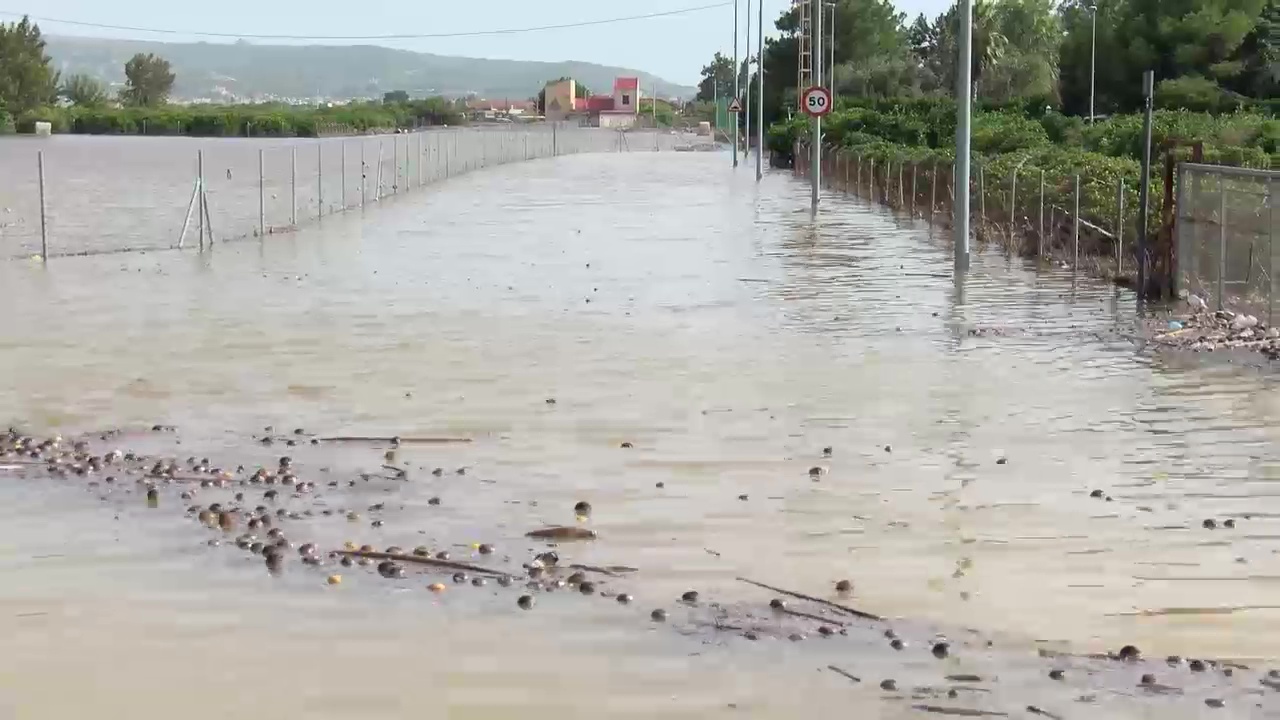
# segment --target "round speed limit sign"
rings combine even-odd
[[[807,114],[814,117],[821,117],[831,112],[831,96],[830,91],[823,87],[815,86],[807,89],[801,95],[802,110]]]

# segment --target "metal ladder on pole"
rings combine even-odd
[[[799,44],[799,55],[797,85],[797,99],[803,90],[813,85],[812,27],[814,0],[793,0],[793,6],[798,10],[799,30],[798,40]]]

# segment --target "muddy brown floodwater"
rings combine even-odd
[[[149,459],[81,476],[0,458],[0,633],[0,711],[20,717],[539,717],[931,717],[942,711],[1033,717],[1267,717],[1278,709],[1268,669],[1280,658],[1280,510],[1275,381],[1264,369],[1159,358],[1134,348],[1132,298],[1103,285],[982,253],[964,287],[951,282],[949,248],[924,225],[832,195],[813,225],[806,188],[781,172],[757,184],[717,154],[578,155],[477,173],[296,234],[218,246],[210,255],[164,252],[0,264],[6,331],[0,341],[0,418],[36,436],[91,437],[89,452],[133,451]],[[434,551],[517,577],[511,587],[402,562],[405,574],[328,555],[351,544]],[[271,513],[293,545],[274,576],[255,553],[197,516],[213,502],[238,509],[236,524]],[[551,548],[560,564],[637,569],[552,589],[574,569],[536,571],[532,590],[523,564]],[[779,594],[737,579],[743,577],[886,617],[874,622],[793,597],[786,615],[768,606]],[[591,529],[597,538],[550,544],[525,534],[551,525]],[[280,455],[291,457],[289,486],[250,482],[255,467],[276,471]],[[206,458],[229,473],[225,487],[199,487],[211,474],[186,462]],[[179,481],[148,477],[154,457],[176,460]],[[1141,647],[1139,664],[1083,656]],[[404,442],[319,442],[331,436],[403,437]],[[302,543],[316,543],[319,568],[300,562]]]

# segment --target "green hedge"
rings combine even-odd
[[[1068,208],[1074,203],[1075,177],[1080,177],[1082,215],[1105,228],[1115,228],[1117,187],[1122,180],[1129,193],[1126,236],[1132,237],[1135,197],[1139,185],[1143,118],[1139,115],[1116,116],[1092,124],[1058,113],[1046,105],[1027,104],[1023,107],[976,107],[972,120],[973,177],[976,184],[980,175],[989,202],[1007,202],[1016,167],[1021,187],[1034,187],[1037,194],[1042,171],[1047,204]],[[854,153],[864,161],[950,164],[954,157],[955,104],[945,99],[912,99],[903,101],[840,102],[823,124],[825,142],[837,150]],[[1166,142],[1177,142],[1177,157],[1189,160],[1193,151],[1190,143],[1203,143],[1205,162],[1247,167],[1280,168],[1280,120],[1261,112],[1243,111],[1217,115],[1187,111],[1165,110],[1154,112],[1153,145],[1158,156]],[[806,144],[811,132],[808,118],[801,116],[769,127],[768,149],[789,156],[797,143]],[[1163,195],[1163,174],[1154,172],[1148,192],[1154,213]]]
[[[42,108],[23,114],[13,123],[18,132],[33,132],[36,121],[50,121],[55,133],[104,134],[189,135],[195,136],[312,137],[329,132],[357,133],[428,124],[462,124],[466,119],[445,101],[436,98],[402,104],[362,103],[336,107],[303,107],[279,105],[206,106],[165,106],[154,108]],[[0,117],[0,132],[5,127]]]
[[[977,110],[972,117],[972,150],[979,155],[1003,154],[1052,147],[1064,148],[1105,157],[1141,160],[1144,119],[1139,115],[1122,115],[1087,124],[1082,120],[1047,110],[1036,117],[1022,110]],[[948,152],[954,143],[954,105],[950,100],[913,99],[894,104],[884,100],[874,103],[841,102],[823,124],[826,143],[837,146],[867,145],[869,137],[894,145]],[[1153,147],[1158,155],[1167,143],[1189,148],[1191,143],[1202,142],[1207,161],[1254,167],[1276,167],[1272,157],[1280,153],[1280,120],[1262,113],[1245,111],[1217,115],[1187,111],[1161,110],[1153,114]],[[803,116],[771,126],[768,136],[770,150],[788,155],[796,140],[807,140],[809,124]]]

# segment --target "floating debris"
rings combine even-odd
[[[575,527],[555,526],[527,532],[526,537],[537,539],[562,540],[581,540],[596,539],[597,535],[595,531],[585,528]]]

